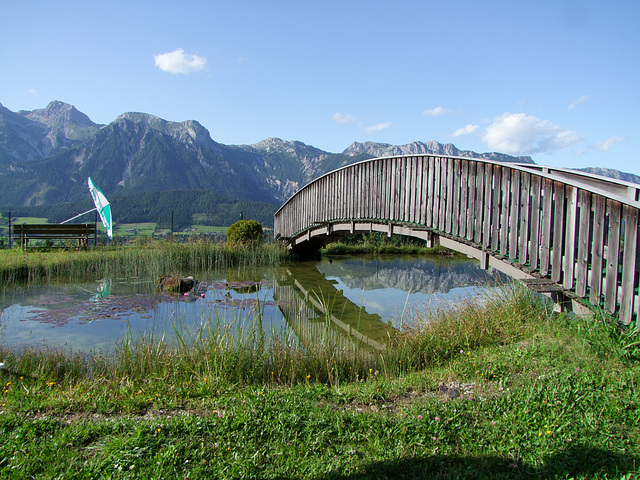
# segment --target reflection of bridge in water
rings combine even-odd
[[[273,292],[274,299],[283,303],[278,307],[303,346],[307,348],[320,345],[331,346],[334,350],[345,352],[360,350],[373,353],[385,350],[388,344],[399,332],[393,326],[382,321],[380,315],[367,313],[364,307],[355,304],[335,288],[335,282],[327,279],[317,268],[301,267],[294,264],[285,269],[281,277],[276,280]]]
[[[371,259],[352,258],[331,263],[325,262],[318,265],[320,272],[329,277],[339,277],[347,287],[357,290],[371,290],[391,288],[396,288],[413,293],[422,293],[428,295],[445,292],[457,288],[475,286],[491,286],[505,283],[508,277],[493,269],[483,270],[477,260],[464,257],[447,257],[413,258],[407,259],[395,257]]]

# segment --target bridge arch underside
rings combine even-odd
[[[527,286],[534,291],[548,296],[555,303],[557,311],[571,311],[580,315],[586,315],[593,311],[594,307],[574,295],[571,291],[567,290],[543,277],[534,274],[524,267],[495,252],[490,251],[473,242],[444,233],[437,230],[419,225],[398,223],[370,220],[359,220],[347,221],[343,220],[314,225],[306,229],[288,240],[289,247],[295,255],[304,258],[309,258],[315,255],[318,250],[329,244],[349,236],[374,232],[380,232],[388,236],[399,235],[421,239],[425,241],[428,247],[438,245],[479,260],[482,269],[494,268]]]

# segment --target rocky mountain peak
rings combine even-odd
[[[525,156],[516,157],[504,154],[493,152],[481,154],[466,150],[459,150],[454,144],[442,144],[436,141],[420,142],[422,141],[416,141],[409,144],[399,146],[382,143],[370,142],[359,143],[355,142],[348,147],[342,154],[353,155],[365,153],[377,157],[383,157],[403,155],[441,155],[492,160],[516,163],[534,163],[531,157]]]

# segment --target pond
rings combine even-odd
[[[335,341],[347,348],[357,345],[372,350],[384,348],[386,339],[410,325],[416,311],[429,311],[479,296],[505,280],[498,272],[481,270],[478,261],[459,257],[399,258],[351,257],[297,263],[275,268],[232,269],[209,273],[183,272],[201,281],[188,296],[157,291],[157,279],[107,278],[81,282],[62,281],[58,283],[13,287],[0,293],[0,344],[10,348],[36,347],[72,349],[76,351],[110,351],[119,340],[138,337],[172,339],[176,330],[189,332],[212,325],[238,329],[260,325],[267,336],[274,334],[292,336],[304,346],[329,332]]]

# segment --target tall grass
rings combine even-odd
[[[68,353],[52,350],[27,349],[17,352],[0,347],[0,355],[9,368],[21,375],[58,383],[98,382],[103,389],[119,392],[123,384],[140,387],[154,382],[176,384],[197,382],[203,385],[203,378],[209,386],[279,384],[293,385],[310,381],[333,385],[355,382],[375,376],[390,379],[408,372],[444,365],[462,350],[514,342],[549,317],[548,305],[524,288],[513,285],[506,288],[483,304],[469,302],[421,319],[418,324],[389,343],[386,349],[374,355],[358,348],[346,350],[327,338],[318,340],[306,348],[299,344],[291,332],[283,331],[264,332],[262,322],[262,313],[257,306],[244,320],[223,318],[224,313],[216,311],[190,331],[177,319],[171,341],[152,332],[134,336],[130,334],[117,343],[114,355]]]
[[[75,251],[66,250],[36,251],[25,251],[18,249],[0,250],[0,283],[4,285],[27,281],[50,281],[60,277],[77,278],[87,275],[100,276],[111,275],[121,277],[148,277],[152,278],[169,273],[177,273],[187,270],[207,271],[211,269],[235,266],[275,265],[289,257],[284,246],[278,243],[267,243],[257,248],[238,246],[231,247],[226,244],[207,241],[189,242],[153,241],[141,241],[130,245],[120,245]]]

